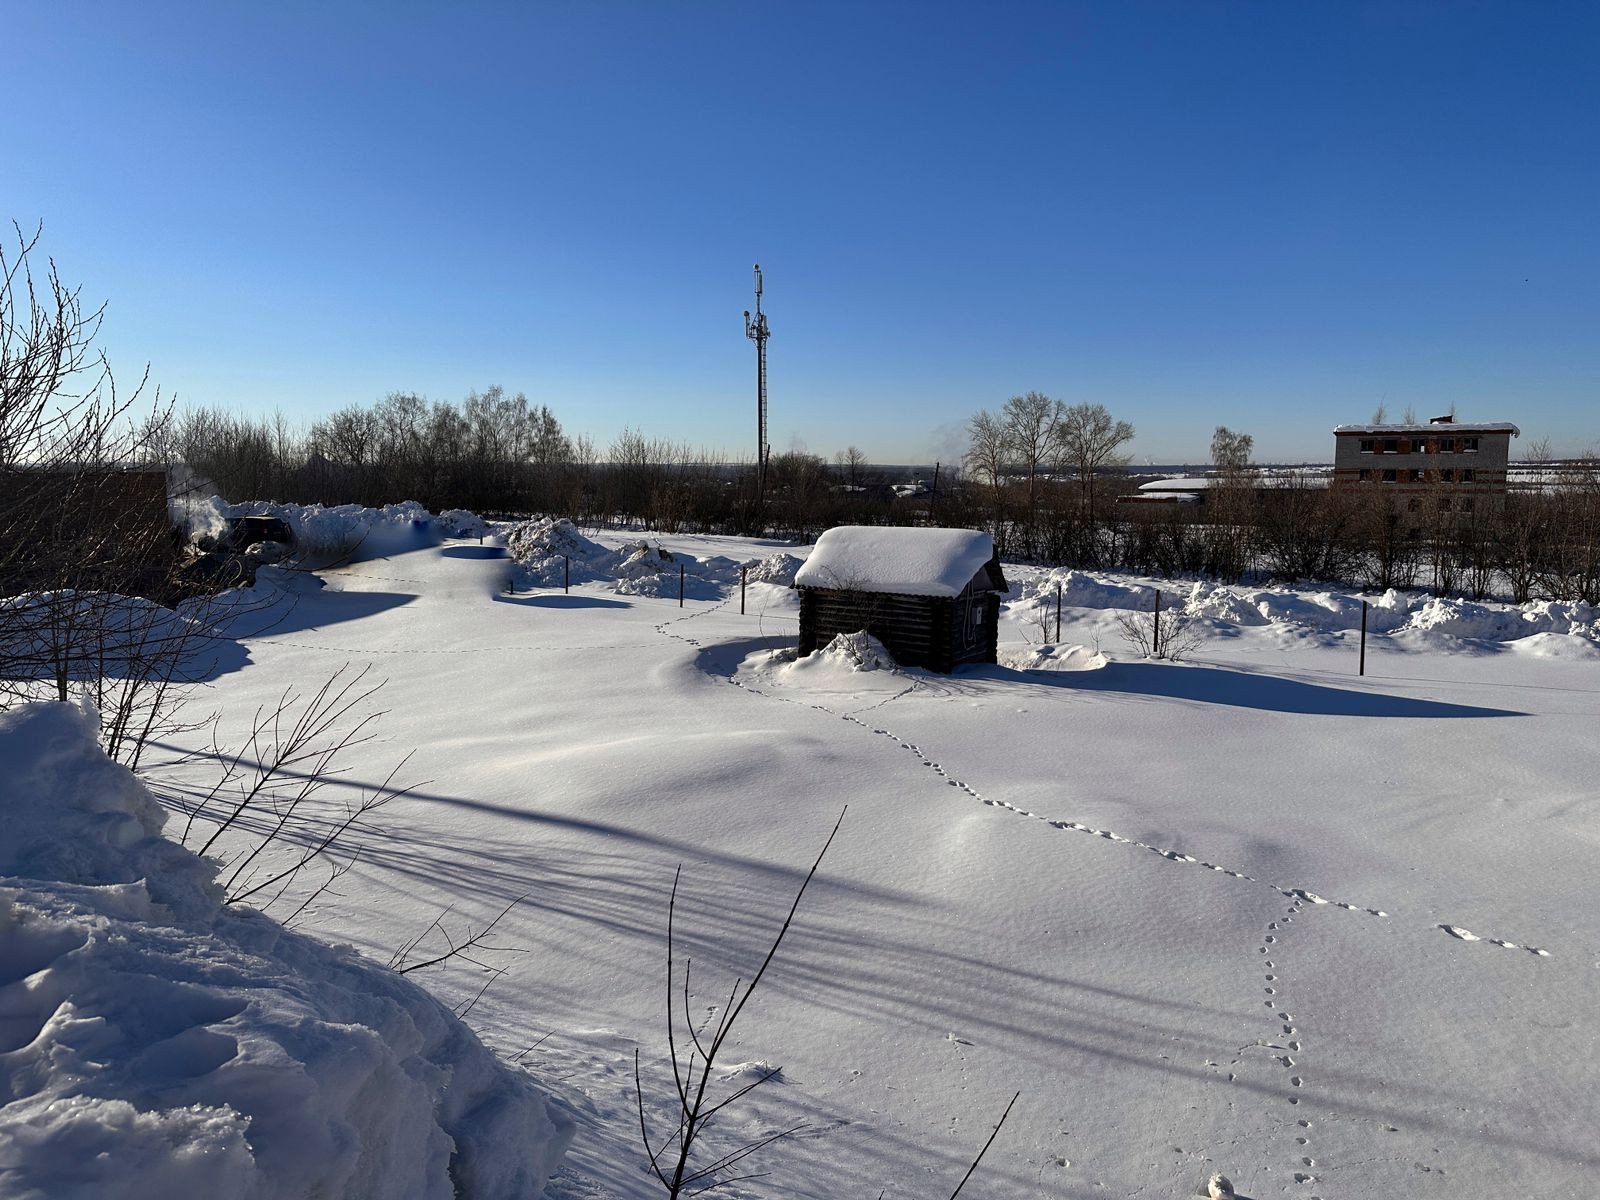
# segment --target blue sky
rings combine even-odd
[[[8,9],[8,104],[0,115],[0,212],[45,230],[45,246],[85,295],[110,301],[105,340],[124,376],[143,366],[179,401],[310,418],[399,389],[448,400],[495,383],[527,394],[603,445],[623,426],[736,453],[754,450],[754,349],[742,335],[754,260],[767,272],[773,449],[862,447],[874,461],[927,461],[959,455],[965,418],[1025,389],[1104,404],[1137,427],[1136,456],[1160,462],[1199,460],[1217,423],[1253,432],[1260,459],[1329,459],[1333,424],[1369,419],[1375,407],[1514,421],[1565,451],[1600,443],[1600,4],[1547,2],[896,4],[588,3],[551,4],[31,4]]]

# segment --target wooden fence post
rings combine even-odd
[[[744,615],[746,610],[746,585],[747,567],[742,565],[740,578],[741,580],[741,605],[740,609],[741,615]]]
[[[1365,667],[1366,644],[1368,621],[1368,601],[1362,600],[1362,614],[1360,636],[1360,650],[1358,674],[1364,677]]]
[[[1152,657],[1160,658],[1160,626],[1161,590],[1156,588],[1154,606],[1154,621],[1152,647]]]
[[[679,605],[681,609],[684,605],[684,579],[685,569],[683,564],[680,564],[679,595]]]
[[[1062,584],[1058,581],[1056,585],[1056,601],[1055,644],[1059,645],[1061,634]]]
[[[564,556],[564,593],[570,593],[570,556]]]

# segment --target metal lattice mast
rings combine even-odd
[[[770,449],[767,432],[767,372],[766,347],[769,331],[766,318],[761,308],[763,287],[761,267],[756,263],[754,270],[756,305],[754,315],[748,310],[744,312],[746,335],[756,343],[758,366],[758,428],[757,463],[758,501],[764,501],[767,470]]]

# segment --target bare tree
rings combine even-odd
[[[1004,405],[1003,416],[1010,455],[1026,470],[1028,514],[1031,527],[1037,504],[1037,479],[1041,469],[1059,458],[1063,447],[1063,409],[1061,403],[1036,390],[1012,397]]]
[[[1082,500],[1089,519],[1093,519],[1093,478],[1106,467],[1126,465],[1131,456],[1120,452],[1120,448],[1135,437],[1134,427],[1128,422],[1114,419],[1104,405],[1086,403],[1065,407],[1061,414],[1058,442],[1062,464],[1074,470],[1079,478]]]

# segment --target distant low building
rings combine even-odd
[[[1335,428],[1334,486],[1344,489],[1370,483],[1391,494],[1402,512],[1420,512],[1433,504],[1439,513],[1466,514],[1496,510],[1504,504],[1511,439],[1521,435],[1517,425],[1507,422],[1459,422],[1445,415],[1425,423],[1342,425]]]

